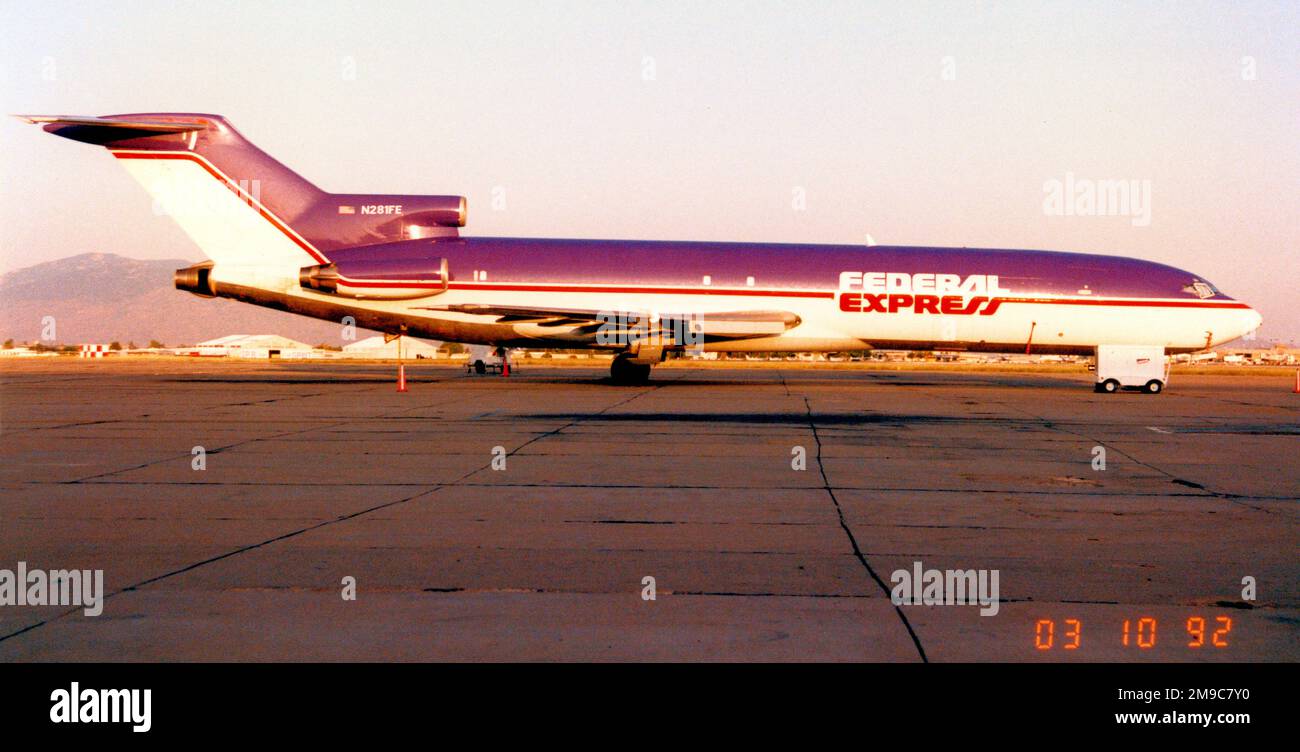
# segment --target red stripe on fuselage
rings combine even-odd
[[[498,285],[490,284],[451,283],[448,289],[477,290],[497,290],[543,292],[589,293],[671,294],[782,297],[811,298],[822,298],[833,299],[835,292],[792,290],[785,291],[779,290],[721,289],[620,286],[570,286],[537,284],[533,285],[508,283]]]
[[[494,284],[479,284],[451,283],[447,289],[495,291],[560,292],[573,293],[608,293],[753,296],[833,299],[837,293],[828,291],[717,289],[648,287],[562,286],[535,285],[508,283]],[[1025,298],[995,298],[990,301],[991,306],[1011,303],[1032,304],[1110,306],[1219,308],[1232,309],[1249,309],[1248,305],[1235,301],[1177,301],[1129,299]]]
[[[403,281],[388,281],[384,282],[370,281],[362,281],[340,276],[339,278],[340,282],[351,287],[390,288],[433,289],[443,289],[443,285],[439,282]]]
[[[1004,303],[1078,305],[1113,306],[1214,308],[1249,309],[1249,305],[1236,301],[1179,301],[1128,299],[1112,299],[1104,300],[1081,298],[1060,299],[1056,298],[1002,298],[994,300]]]

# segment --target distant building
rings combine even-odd
[[[178,348],[175,353],[185,355],[247,358],[310,357],[314,354],[313,346],[277,335],[239,335],[227,336],[199,343],[191,348]]]
[[[112,354],[111,345],[105,344],[82,344],[79,349],[78,353],[78,357],[83,358],[102,358]]]
[[[12,348],[0,349],[0,357],[50,357],[57,356],[57,353],[53,351],[37,351],[25,346],[17,346]]]
[[[401,357],[405,359],[432,358],[439,357],[438,350],[442,343],[431,342],[406,336],[395,338],[387,342],[381,334],[343,346],[342,357],[369,359],[398,359],[400,342]]]

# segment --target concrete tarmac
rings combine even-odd
[[[929,661],[1294,661],[1300,658],[1300,398],[1282,378],[1177,375],[1164,395],[1094,395],[1086,375],[1028,373],[661,367],[647,386],[613,386],[598,369],[527,367],[508,378],[469,375],[450,367],[408,364],[409,393],[395,392],[393,365],[205,360],[88,361],[58,358],[0,364],[0,569],[102,569],[108,596],[98,617],[67,606],[0,605],[0,661],[548,660]],[[977,605],[894,605],[894,572],[915,570],[984,570],[998,581],[998,613],[984,617]],[[345,578],[355,578],[355,599],[344,599]],[[194,447],[203,447],[204,469],[195,469]]]

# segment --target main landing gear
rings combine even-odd
[[[648,382],[652,366],[648,364],[634,363],[628,353],[621,353],[615,357],[611,364],[611,380],[617,384],[644,384]]]

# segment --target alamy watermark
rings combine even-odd
[[[636,345],[674,347],[680,346],[692,351],[702,351],[704,324],[703,315],[698,313],[657,314],[652,312],[600,311],[595,318],[599,324],[596,334],[596,343],[603,346],[621,346]]]
[[[1048,216],[1131,216],[1131,224],[1136,227],[1150,226],[1152,214],[1152,181],[1148,179],[1099,179],[1079,178],[1072,172],[1067,172],[1064,180],[1052,178],[1044,182],[1043,213]]]
[[[915,561],[911,570],[903,569],[895,570],[890,577],[894,587],[891,593],[891,600],[896,606],[915,605],[979,605],[981,616],[995,616],[999,610],[999,570],[950,570],[924,569],[922,562]]]
[[[0,606],[82,606],[85,616],[97,616],[102,613],[104,596],[103,583],[103,570],[52,570],[28,569],[25,561],[19,561],[15,570],[0,569]]]
[[[151,728],[151,689],[81,689],[78,682],[71,682],[69,689],[55,689],[50,696],[52,704],[49,716],[52,723],[131,723],[133,732],[148,732]]]

